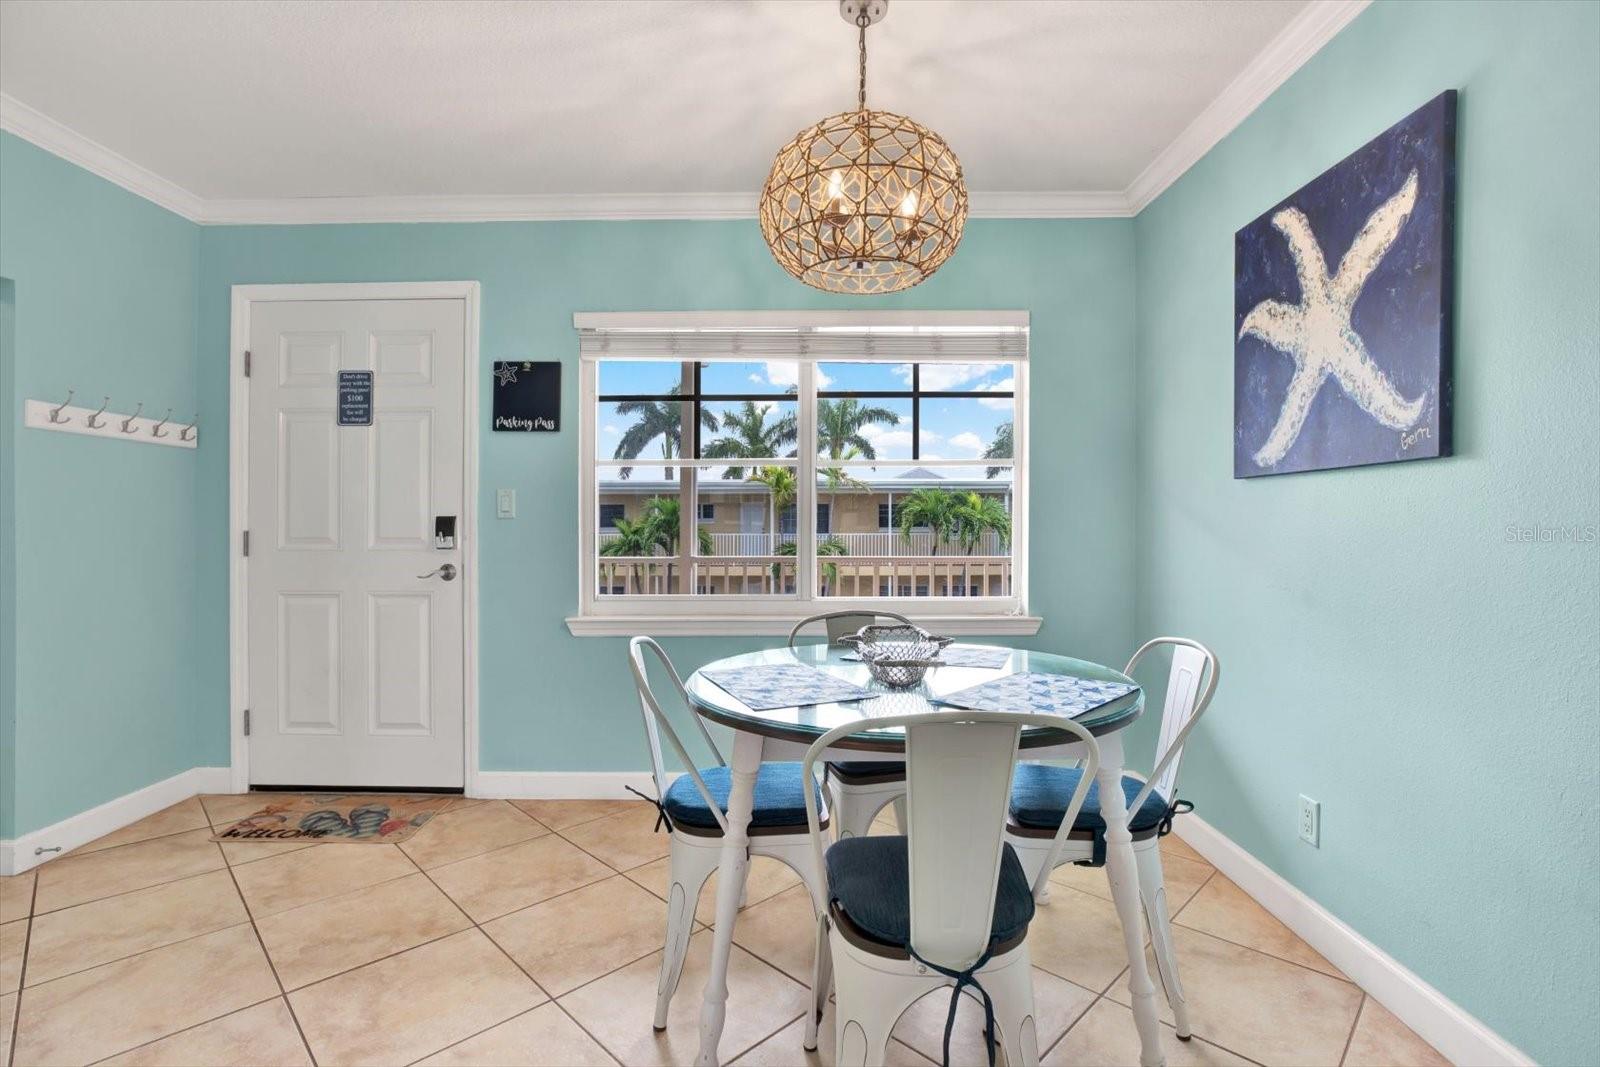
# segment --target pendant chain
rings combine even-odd
[[[866,30],[871,21],[864,10],[858,16],[856,21],[858,26],[859,79],[858,92],[858,111],[865,111],[867,55],[866,48]]]

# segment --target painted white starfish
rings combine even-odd
[[[504,385],[518,382],[516,365],[509,363],[505,363],[495,369],[494,373],[497,380],[497,384]]]
[[[1288,241],[1302,292],[1298,306],[1266,299],[1246,314],[1238,337],[1253,336],[1291,356],[1297,364],[1276,423],[1254,458],[1258,466],[1269,467],[1281,461],[1296,440],[1325,377],[1331,374],[1358,405],[1381,424],[1400,430],[1412,427],[1423,411],[1427,393],[1413,400],[1404,399],[1374,362],[1351,322],[1352,309],[1368,279],[1393,243],[1416,201],[1418,174],[1413,169],[1400,191],[1374,211],[1355,239],[1332,279],[1307,217],[1293,206],[1275,213],[1271,223]]]

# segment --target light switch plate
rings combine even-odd
[[[496,507],[496,514],[498,519],[510,519],[516,517],[516,489],[503,488],[497,490]]]

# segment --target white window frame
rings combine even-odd
[[[690,593],[612,598],[597,595],[598,495],[596,466],[605,459],[595,455],[599,358],[584,354],[579,362],[578,612],[565,621],[576,636],[622,636],[640,633],[674,636],[785,635],[797,619],[828,611],[889,609],[950,635],[1026,635],[1036,633],[1044,620],[1028,612],[1028,498],[1029,448],[1028,359],[1009,361],[1014,368],[1012,515],[1012,596],[980,599],[964,596],[821,597],[815,593],[818,562],[814,538],[797,537],[796,587],[802,593],[780,597]],[[831,327],[1029,327],[1027,311],[747,311],[705,312],[579,313],[573,316],[576,330],[656,330],[825,329]],[[815,358],[760,353],[749,360],[796,359],[800,368],[798,416],[801,442],[815,438]],[[797,515],[816,516],[818,460],[813,449],[801,447],[797,459]],[[928,353],[915,359],[921,363],[974,361],[971,355]],[[973,461],[916,461],[927,466],[973,466]]]

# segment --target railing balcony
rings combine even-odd
[[[886,557],[891,556],[929,556],[933,554],[933,537],[931,531],[913,531],[909,538],[897,531],[845,532],[816,535],[819,544],[831,538],[844,544],[846,556]],[[711,534],[712,546],[711,556],[778,556],[782,546],[795,540],[794,534],[722,532]],[[1009,546],[991,530],[982,537],[969,553],[960,545],[941,543],[938,554],[942,556],[1006,556]],[[616,531],[600,530],[597,541],[602,546],[617,538]],[[655,555],[666,555],[659,548]]]

